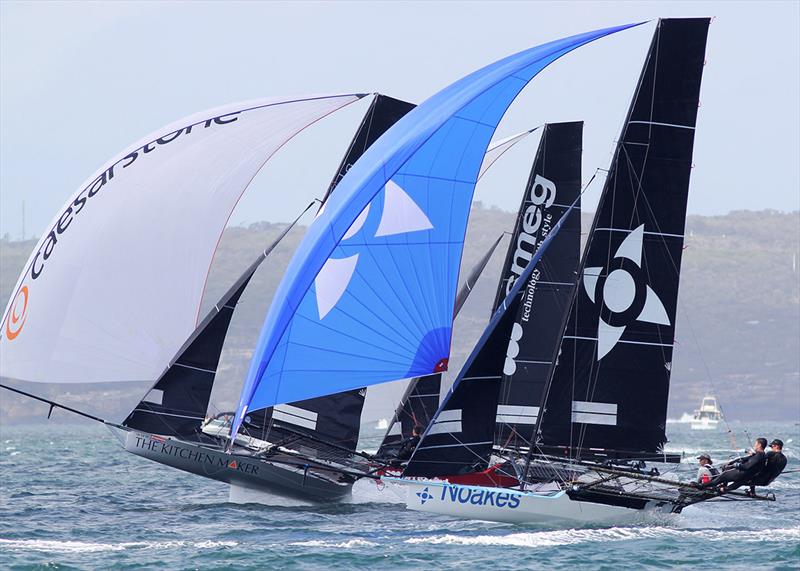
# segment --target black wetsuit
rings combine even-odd
[[[766,464],[762,471],[757,474],[748,482],[751,488],[751,492],[754,492],[755,486],[766,486],[776,479],[784,469],[787,463],[787,458],[780,452],[770,451],[766,453]]]
[[[401,443],[401,445],[397,453],[396,459],[404,461],[409,459],[415,450],[420,440],[420,436],[412,436]]]
[[[706,484],[700,486],[704,488],[717,486],[724,483],[727,490],[733,490],[745,484],[764,469],[766,461],[766,456],[764,452],[756,452],[745,458],[735,467],[726,470]]]

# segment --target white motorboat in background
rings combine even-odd
[[[692,418],[691,425],[692,430],[715,430],[719,422],[723,419],[722,412],[719,408],[715,397],[711,396],[707,396],[703,398],[700,408],[694,411]]]

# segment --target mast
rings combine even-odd
[[[658,23],[607,177],[582,263],[581,284],[577,289],[561,344],[561,354],[546,393],[546,416],[541,422],[541,452],[578,458],[596,453],[606,458],[663,459],[662,446],[666,442],[665,427],[680,269],[694,135],[709,19],[664,19]]]

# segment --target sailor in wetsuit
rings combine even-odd
[[[771,450],[766,452],[766,464],[762,471],[753,477],[748,483],[750,487],[748,491],[749,495],[755,495],[755,486],[764,486],[768,485],[777,478],[784,469],[787,463],[787,458],[782,452],[783,442],[779,439],[774,439],[770,444]]]
[[[745,484],[765,467],[766,457],[764,450],[766,448],[767,442],[765,438],[757,438],[754,444],[753,453],[746,457],[735,460],[723,467],[723,472],[709,482],[699,486],[703,488],[715,487],[719,486],[722,493],[733,490]]]
[[[397,453],[396,457],[398,460],[405,461],[409,459],[415,450],[421,438],[422,428],[416,424],[413,428],[411,437],[401,442],[400,447]]]
[[[707,483],[716,476],[719,475],[719,471],[714,467],[710,456],[704,453],[697,457],[699,461],[699,466],[697,476],[697,483],[702,484]]]

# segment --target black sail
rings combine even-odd
[[[323,199],[323,203],[327,200],[333,190],[355,162],[380,136],[417,105],[377,93],[370,107],[364,117],[342,161],[339,166]]]
[[[645,458],[658,454],[666,440],[665,425],[674,336],[679,277],[697,110],[709,19],[666,19],[659,22],[612,162],[586,249],[581,280],[567,324],[541,425],[543,450],[586,457],[589,449],[600,449],[614,457]]]
[[[431,477],[462,474],[487,468],[498,432],[529,440],[538,415],[532,413],[539,404],[555,353],[576,279],[580,241],[580,164],[582,123],[546,126],[523,199],[501,279],[502,296],[491,321],[436,415],[405,470],[403,475]]]
[[[504,352],[506,356],[503,366],[496,421],[495,444],[504,448],[527,447],[532,440],[545,388],[550,380],[555,352],[560,342],[563,321],[573,297],[580,256],[580,200],[581,185],[582,121],[545,125],[540,146],[523,199],[499,283],[495,307],[504,299],[514,281],[526,267],[534,250],[546,236],[551,226],[563,216],[572,203],[577,204],[563,222],[558,238],[552,242],[526,287]]]

